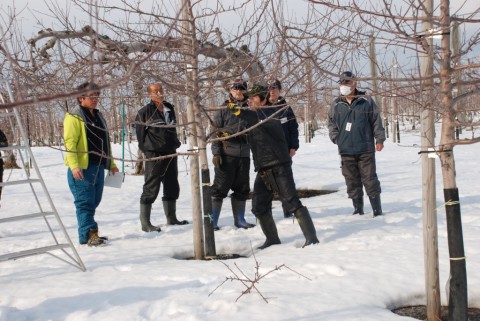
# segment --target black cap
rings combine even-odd
[[[231,86],[231,89],[234,89],[247,90],[247,82],[240,78],[236,79],[235,79]]]
[[[346,71],[342,72],[339,80],[338,83],[342,83],[350,81],[353,81],[355,79],[355,75],[350,71]]]
[[[281,83],[278,79],[273,79],[268,82],[268,87],[269,91],[271,89],[277,88],[280,89],[282,88]]]
[[[249,97],[260,96],[261,100],[264,100],[266,97],[268,93],[268,88],[264,86],[258,84],[254,84],[250,90],[250,91],[247,92],[247,96]]]

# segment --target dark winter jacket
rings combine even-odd
[[[7,147],[8,145],[8,141],[6,137],[6,136],[2,130],[0,130],[0,147]],[[1,159],[1,151],[0,153],[0,161]]]
[[[364,92],[356,90],[356,96],[350,105],[343,96],[336,99],[329,110],[328,117],[328,121],[329,135],[332,142],[338,145],[339,155],[356,155],[375,152],[375,142],[381,144],[385,141],[385,132],[377,106],[370,96],[366,96]]]
[[[273,118],[268,120],[263,120],[272,114],[271,109],[261,109],[257,111],[243,110],[239,116],[241,118],[246,121],[249,128],[261,121],[261,124],[248,132],[248,139],[252,152],[254,163],[255,171],[258,171],[274,167],[274,166],[282,164],[291,164],[292,161],[287,146],[287,144],[281,123],[278,119]]]
[[[298,150],[299,146],[299,139],[298,124],[294,113],[292,108],[289,106],[274,117],[281,122],[289,150],[292,149]],[[276,111],[286,106],[287,104],[286,100],[282,97],[280,97],[276,103],[268,103],[268,105],[271,105],[274,111]]]
[[[138,111],[136,118],[136,125],[135,125],[139,149],[145,152],[154,152],[162,154],[168,154],[175,153],[177,148],[181,145],[177,135],[176,128],[172,127],[163,127],[166,125],[176,125],[176,118],[173,105],[165,101],[163,103],[163,111],[159,111],[154,103],[152,101]]]
[[[236,115],[242,112],[234,107],[244,107],[248,106],[246,97],[243,101],[237,101],[231,95],[230,98],[224,102],[223,106],[227,106],[227,108],[219,110],[215,114],[213,126],[216,128],[215,133],[216,137],[226,137],[244,130],[248,127],[244,121]],[[248,143],[246,135],[241,135],[222,141],[216,141],[212,143],[212,155],[226,155],[236,157],[250,157],[250,147]]]

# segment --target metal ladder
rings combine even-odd
[[[0,262],[41,254],[47,254],[52,256],[85,272],[86,268],[74,246],[56,209],[51,198],[36,162],[28,142],[28,138],[22,124],[20,115],[14,106],[12,112],[6,109],[0,110],[0,117],[7,117],[12,125],[11,119],[17,122],[20,133],[22,138],[17,145],[0,148],[0,151],[9,150],[18,150],[27,179],[4,182],[0,183],[0,186],[8,186],[24,184],[29,184],[40,212],[4,217],[0,211],[0,223],[26,220],[34,218],[43,218],[50,232],[53,239],[53,244],[51,245],[0,255]],[[38,189],[38,185],[40,185],[44,195],[48,201],[51,210],[47,211],[44,210],[37,194],[35,187]],[[64,238],[61,243],[54,231],[48,218],[54,218],[60,229],[56,234],[63,234]],[[0,78],[0,83],[4,84],[12,103],[14,100],[12,91],[8,81]],[[37,178],[31,178],[27,170],[29,158]],[[4,97],[0,94],[1,102],[5,103]],[[60,256],[59,250],[68,258]],[[25,158],[21,153],[25,152]],[[23,140],[23,145],[20,144]]]

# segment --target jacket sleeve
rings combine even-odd
[[[141,110],[137,113],[136,117],[135,122],[136,120],[135,127],[138,144],[139,149],[143,152],[144,150],[144,145],[145,135],[146,133],[144,121],[141,116]]]
[[[169,115],[171,122],[172,120],[174,124],[177,124],[177,116],[176,112],[175,107],[173,104],[166,102],[163,103],[167,106],[167,107],[171,109],[170,117]]]
[[[8,141],[5,134],[0,129],[0,147],[7,147],[8,145]]]
[[[213,125],[215,129],[215,133],[217,133],[212,136],[216,137],[219,137],[218,133],[223,127],[223,117],[222,110],[218,110],[215,114],[213,122]],[[218,155],[222,154],[222,142],[220,141],[214,141],[211,146],[212,154],[214,155]]]
[[[335,145],[339,134],[339,130],[335,120],[335,111],[336,103],[333,103],[330,107],[328,114],[328,124],[329,136],[331,140]]]
[[[288,106],[287,110],[288,130],[289,136],[290,136],[288,140],[290,143],[289,149],[293,149],[298,150],[299,146],[299,140],[298,123],[295,115],[292,108]]]
[[[78,157],[78,153],[77,146],[82,134],[82,130],[80,126],[83,126],[83,121],[80,120],[80,117],[72,115],[67,113],[64,120],[64,143],[66,150],[66,157],[70,169],[74,169],[80,167]]]
[[[164,102],[170,109],[171,110],[169,114],[170,119],[171,123],[177,125],[177,114],[174,105],[170,103],[166,102]],[[179,148],[181,145],[181,143],[178,137],[177,129],[175,128],[170,128],[172,129],[167,129],[169,132],[170,130],[173,135],[172,136],[172,143],[175,147],[175,149]]]
[[[372,110],[372,127],[375,139],[377,144],[383,144],[386,139],[385,134],[385,130],[382,123],[381,115],[375,102],[371,97],[370,99]]]

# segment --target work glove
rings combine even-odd
[[[218,136],[216,137],[228,137],[229,135],[229,133],[220,131],[217,131],[216,135]],[[229,143],[225,140],[221,141],[222,145],[223,143],[223,148],[224,150],[228,149],[229,145]]]
[[[221,155],[214,155],[212,161],[212,162],[214,166],[214,167],[219,168],[220,168],[220,167],[222,163],[222,159]]]
[[[230,103],[226,105],[228,106],[227,107],[231,110],[232,110],[232,112],[235,116],[239,116],[241,112],[241,110],[236,107],[240,107],[236,104],[234,103]]]

